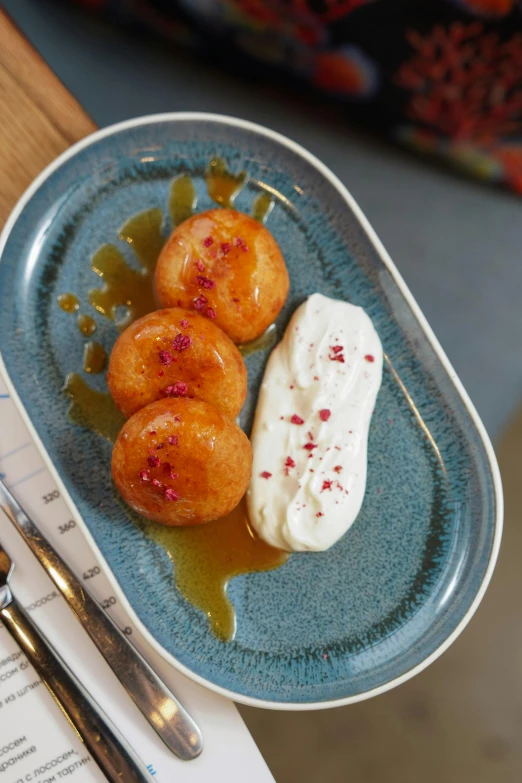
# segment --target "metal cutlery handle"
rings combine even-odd
[[[59,706],[110,783],[149,783],[151,778],[146,768],[117,735],[108,718],[98,711],[59,656],[52,650],[41,633],[23,611],[14,599],[0,611],[0,616],[4,624],[31,662]]]
[[[127,692],[165,744],[181,759],[188,760],[196,758],[202,750],[202,738],[199,728],[180,703],[75,576],[55,549],[28,517],[0,479],[0,506],[11,520],[52,579]]]

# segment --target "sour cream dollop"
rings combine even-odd
[[[368,430],[382,376],[382,346],[370,318],[363,309],[345,302],[314,294],[295,311],[282,340],[273,351],[268,361],[259,396],[251,439],[253,450],[253,475],[247,495],[250,520],[260,537],[273,546],[290,551],[324,551],[338,541],[354,522],[362,505],[366,483]]]

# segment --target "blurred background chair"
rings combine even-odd
[[[256,78],[270,80],[283,76],[289,85],[292,81],[345,106],[343,114],[351,120],[372,127],[413,150],[439,158],[477,178],[506,186],[522,194],[522,17],[518,0],[385,0],[75,0],[80,5],[134,29],[162,37],[175,46],[190,46],[200,55],[230,67],[250,70]]]

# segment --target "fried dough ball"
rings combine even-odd
[[[110,392],[116,404],[127,418],[151,402],[167,397],[184,397],[200,399],[212,404],[223,414],[233,418],[239,413],[247,394],[247,373],[242,357],[235,345],[215,324],[194,312],[176,308],[155,311],[134,322],[118,337],[111,354],[107,378]]]
[[[261,335],[276,318],[285,302],[289,288],[289,277],[281,251],[271,233],[258,221],[242,213],[228,209],[213,209],[188,218],[174,230],[162,251],[157,264],[155,279],[157,297],[162,306],[168,307],[177,305],[195,310],[215,322],[236,344],[246,343]]]
[[[224,516],[236,507],[247,488],[251,475],[252,453],[249,439],[234,422],[220,413],[214,406],[202,401],[186,399],[162,399],[141,409],[126,422],[119,434],[113,450],[112,463],[112,475],[117,488],[125,501],[139,514],[167,526],[196,525]]]

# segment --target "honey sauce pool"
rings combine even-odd
[[[90,304],[103,316],[116,322],[121,332],[136,319],[156,309],[153,287],[155,266],[164,242],[162,231],[163,215],[161,209],[153,209],[141,213],[127,221],[119,233],[119,238],[131,246],[140,265],[139,269],[130,266],[119,248],[111,244],[104,245],[96,252],[91,261],[91,269],[103,280],[103,287],[92,289],[88,295]],[[124,317],[117,320],[118,307],[126,311]]]
[[[231,578],[242,574],[276,569],[285,563],[289,555],[268,545],[256,536],[249,525],[245,499],[226,517],[199,526],[167,527],[139,517],[139,524],[148,536],[166,551],[173,564],[176,587],[186,600],[204,612],[215,635],[224,642],[234,638],[236,622],[234,609],[227,595],[227,586]],[[164,242],[162,209],[154,208],[140,213],[128,220],[118,233],[118,238],[128,243],[138,262],[132,267],[116,244],[105,244],[91,258],[91,268],[101,279],[103,285],[88,292],[89,303],[100,316],[114,321],[120,332],[138,318],[156,309],[153,287],[155,266]],[[68,416],[71,423],[89,429],[113,443],[125,420],[107,392],[96,391],[79,373],[71,372],[66,379],[64,390],[71,400]],[[219,205],[230,208],[247,181],[247,173],[232,174],[221,159],[213,158],[205,176],[209,196]],[[194,214],[197,201],[196,191],[190,175],[183,173],[172,182],[167,207],[174,226]],[[99,343],[88,342],[84,347],[84,372],[102,372],[107,356]],[[275,326],[271,326],[261,337],[249,344],[238,346],[244,355],[273,346],[276,338]],[[263,192],[253,203],[253,216],[261,222],[265,221],[273,206],[272,198]],[[79,307],[78,297],[68,293],[59,297],[58,304],[65,312],[76,312]],[[82,315],[78,317],[78,328],[88,338],[97,327],[92,316]]]
[[[95,390],[78,374],[73,372],[67,376],[63,389],[65,393],[72,401],[68,413],[68,419],[72,424],[87,428],[113,443],[126,420],[114,403],[109,393]]]
[[[173,563],[176,587],[187,600],[206,614],[214,634],[223,641],[230,641],[234,636],[236,627],[235,612],[226,592],[228,582],[234,577],[245,573],[272,570],[284,564],[288,558],[288,553],[275,549],[264,542],[253,533],[249,525],[245,498],[227,517],[203,525],[173,528],[147,522],[147,534],[165,549]]]

